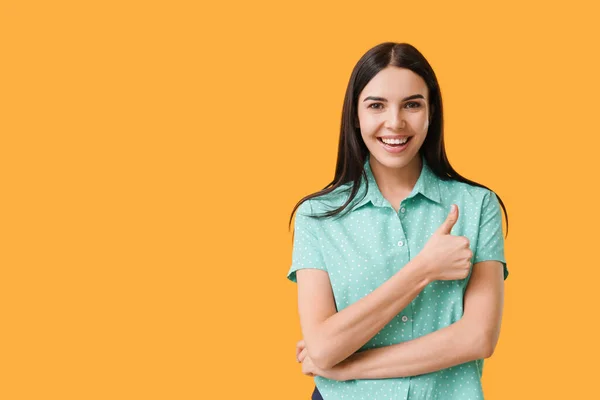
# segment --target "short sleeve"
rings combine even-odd
[[[322,254],[319,238],[319,226],[321,219],[311,218],[312,210],[308,199],[298,207],[295,217],[292,256],[292,263],[288,273],[287,278],[293,282],[296,282],[296,270],[310,268],[323,270],[327,271]]]
[[[505,281],[509,273],[504,252],[504,239],[502,227],[502,216],[499,202],[494,192],[488,191],[484,196],[481,213],[478,239],[473,261],[473,264],[483,261],[492,260],[500,261],[503,264],[504,272]]]

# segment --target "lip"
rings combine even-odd
[[[383,136],[379,136],[376,138],[381,139],[401,139],[413,137],[409,135],[385,135]]]
[[[408,146],[411,142],[412,136],[381,136],[383,137],[377,137],[377,141],[387,152],[395,154],[403,152]],[[404,145],[396,147],[392,147],[387,145],[380,140],[382,138],[404,138],[407,137],[409,139]]]

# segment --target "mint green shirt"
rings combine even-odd
[[[366,296],[390,278],[420,252],[433,233],[446,219],[453,203],[459,206],[459,217],[450,234],[468,237],[473,254],[472,264],[487,260],[501,261],[504,267],[504,280],[509,275],[504,254],[504,241],[500,206],[495,194],[487,189],[452,180],[442,180],[436,176],[421,155],[423,162],[422,171],[410,195],[401,202],[400,208],[397,213],[380,192],[371,170],[368,156],[364,166],[369,182],[367,196],[360,202],[365,187],[364,182],[350,206],[357,205],[342,217],[315,219],[308,217],[311,213],[320,214],[344,203],[348,197],[352,182],[342,185],[329,194],[303,202],[296,212],[291,266],[287,278],[296,283],[296,271],[305,268],[321,269],[328,272],[338,311]],[[481,380],[484,359],[480,359],[431,373],[411,377],[338,381],[316,376],[314,380],[324,400],[364,400],[368,399],[417,400],[483,399]],[[463,297],[471,273],[464,280],[433,281],[399,314],[358,351],[409,341],[453,324],[463,316]]]

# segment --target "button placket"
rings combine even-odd
[[[401,239],[396,242],[397,247],[403,247],[407,245],[406,238],[404,234],[404,230],[402,226],[402,221],[398,217],[396,214],[395,220],[395,224],[396,222],[399,226],[399,234],[396,239]],[[393,210],[391,207],[389,208]]]

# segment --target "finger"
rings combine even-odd
[[[296,352],[296,359],[304,347],[305,348],[304,342],[303,340],[297,343]]]
[[[446,219],[438,229],[436,232],[439,234],[444,234],[449,235],[458,218],[458,209],[457,205],[453,204],[452,203],[451,210]]]
[[[303,361],[305,356],[306,358],[306,352],[307,354],[306,348],[302,349],[299,349],[296,353],[296,360],[298,360],[298,362],[302,362],[302,359]],[[303,357],[300,357],[301,356]]]
[[[309,376],[313,376],[311,370],[310,366],[304,365],[303,363],[302,368],[302,373]]]
[[[298,362],[303,362],[307,354],[307,350],[305,347],[300,353],[298,356]]]

